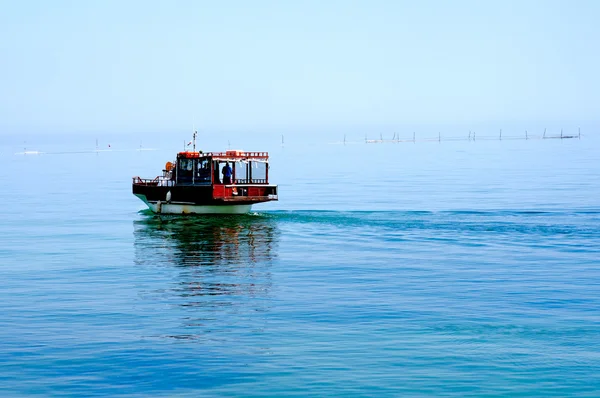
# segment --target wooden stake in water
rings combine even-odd
[[[527,129],[525,132],[526,140],[528,140],[528,134]]]
[[[543,139],[545,139],[546,132],[546,128],[545,127],[543,135]]]
[[[416,134],[417,133],[413,132],[413,143],[415,143],[416,139],[415,141]]]
[[[499,139],[502,140],[502,129],[500,129],[500,132]]]

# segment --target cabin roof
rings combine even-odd
[[[253,159],[268,160],[268,152],[247,152],[239,150],[229,150],[225,152],[197,152],[189,151],[179,152],[177,156],[179,158],[184,158],[188,159],[195,158],[201,158],[210,157],[214,159],[228,160],[249,159]]]

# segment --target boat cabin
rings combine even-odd
[[[170,174],[171,179],[178,185],[225,185],[268,184],[268,152],[246,152],[234,150],[223,152],[178,152],[175,165],[168,163],[164,171]],[[229,165],[231,176],[227,182],[224,171]]]
[[[209,189],[213,199],[220,199],[226,201],[236,201],[251,200],[257,202],[271,200],[277,200],[277,185],[269,185],[269,179],[268,152],[247,152],[236,150],[231,150],[224,152],[197,152],[193,151],[179,152],[175,162],[167,162],[163,171],[163,175],[153,180],[145,180],[134,176],[134,185],[139,185],[163,187],[176,187],[189,190],[193,189],[196,193],[200,189]]]

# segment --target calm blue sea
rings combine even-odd
[[[155,218],[131,192],[131,176],[155,177],[189,136],[177,134],[159,136],[106,134],[97,136],[54,135],[0,136],[0,201],[3,205],[0,227],[0,396],[321,396],[600,396],[600,137],[586,135],[580,140],[493,140],[366,144],[362,136],[340,145],[340,137],[286,136],[282,147],[280,135],[199,137],[202,150],[234,148],[271,151],[271,181],[280,184],[280,202],[257,205],[249,216]],[[45,152],[38,155],[16,155],[24,150]],[[94,153],[96,137],[103,152]]]

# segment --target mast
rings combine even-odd
[[[193,158],[192,163],[193,161],[193,166],[192,183],[194,186],[195,182],[195,178],[197,169],[198,158]],[[196,150],[196,140],[197,132],[198,131],[194,130],[193,137],[193,151],[195,154]]]

